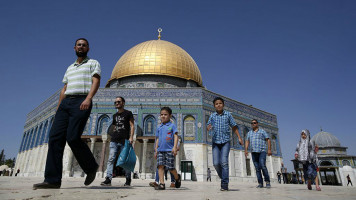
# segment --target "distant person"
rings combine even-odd
[[[20,172],[20,169],[19,168],[15,174],[16,177]]]
[[[310,141],[310,135],[309,130],[306,129],[301,131],[299,143],[298,142],[295,154],[295,159],[296,159],[303,164],[303,166],[304,180],[307,181],[307,188],[312,191],[312,187],[311,185],[313,180],[315,180],[316,188],[317,191],[321,191],[319,184],[317,173],[317,158],[318,146],[314,144],[314,143]]]
[[[277,173],[278,181],[281,185],[281,173],[278,171]]]
[[[164,168],[168,169],[173,175],[175,180],[175,187],[180,189],[181,185],[181,176],[177,172],[175,168],[175,157],[177,154],[178,136],[178,132],[176,127],[170,120],[172,116],[172,110],[168,107],[162,107],[160,113],[161,121],[162,121],[161,125],[157,129],[156,136],[155,153],[155,157],[157,160],[157,164],[159,176],[159,185],[154,188],[157,190],[165,190],[164,175]]]
[[[124,109],[125,105],[125,101],[124,97],[118,96],[115,100],[114,104],[117,111],[113,116],[112,126],[114,126],[114,130],[112,134],[111,133],[110,150],[109,155],[107,163],[107,174],[105,180],[100,184],[103,186],[111,186],[113,175],[113,169],[115,165],[115,159],[121,152],[124,148],[125,144],[125,140],[128,140],[131,144],[133,143],[134,129],[134,118],[132,112],[128,110]],[[124,169],[125,173],[126,179],[124,186],[131,186],[131,171]]]
[[[283,179],[283,183],[286,184],[288,184],[288,177],[287,168],[283,165],[285,164],[281,163],[281,171]]]
[[[268,175],[268,170],[266,166],[266,155],[270,156],[272,155],[271,148],[271,140],[270,140],[268,135],[263,129],[259,127],[258,121],[254,118],[251,122],[252,128],[253,129],[248,132],[245,147],[245,155],[247,158],[249,145],[251,142],[251,146],[252,158],[256,171],[256,174],[258,182],[258,184],[257,188],[263,188],[263,185],[262,172],[266,183],[266,188],[270,188],[271,187],[269,174]]]
[[[212,130],[212,144],[213,164],[216,171],[218,175],[221,180],[221,191],[228,191],[229,177],[229,162],[230,142],[231,138],[230,137],[231,130],[227,127],[231,127],[233,132],[237,135],[240,145],[243,145],[243,142],[238,131],[237,125],[235,121],[230,112],[224,110],[224,101],[221,97],[217,97],[213,100],[213,104],[215,108],[216,112],[211,114],[207,123],[207,129],[208,131]]]
[[[211,183],[211,171],[209,167],[207,170],[207,183],[209,179]]]
[[[84,184],[89,185],[94,181],[98,167],[95,159],[87,144],[81,138],[92,108],[92,100],[98,89],[100,84],[100,80],[101,68],[99,62],[88,57],[87,54],[89,51],[89,42],[84,38],[80,38],[76,40],[74,48],[77,58],[75,62],[68,67],[63,79],[64,86],[60,93],[57,109],[52,127],[49,134],[48,150],[44,178],[44,182],[32,185],[34,189],[52,189],[61,187],[63,155],[65,145],[68,143],[76,159],[83,170],[87,175]]]
[[[351,180],[349,173],[346,178],[347,178],[348,181],[347,186],[351,183],[351,186],[353,186]]]

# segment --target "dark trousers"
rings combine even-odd
[[[351,180],[348,180],[347,187],[351,182],[351,186],[353,186]]]
[[[87,121],[91,112],[92,105],[88,110],[80,110],[81,103],[86,99],[85,95],[80,97],[71,98],[67,97],[62,101],[56,113],[54,121],[49,135],[48,150],[45,172],[45,182],[52,183],[61,183],[63,165],[62,167],[63,154],[66,142],[68,143],[76,159],[83,170],[87,174],[96,170],[98,166],[87,144],[81,140],[81,136],[85,127]]]
[[[282,173],[283,179],[284,184],[288,184],[288,182],[287,173]]]
[[[258,181],[259,184],[263,184],[262,174],[263,172],[263,174],[265,182],[270,182],[270,179],[266,165],[266,152],[262,152],[258,153],[256,152],[252,152],[252,159],[256,170],[256,174]],[[261,172],[262,170],[262,173]]]

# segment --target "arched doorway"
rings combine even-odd
[[[335,167],[333,163],[329,161],[321,161],[320,163],[319,172],[321,181],[320,179],[320,181],[322,185],[340,185],[340,184],[337,177],[339,175],[335,173],[338,173],[337,167]]]

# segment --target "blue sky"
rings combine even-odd
[[[15,157],[19,147],[27,114],[62,86],[61,80],[66,69],[76,58],[73,49],[75,38],[84,37],[89,40],[91,48],[89,55],[100,62],[102,67],[102,80],[101,87],[104,87],[117,60],[129,49],[139,43],[157,38],[157,27],[163,27],[162,38],[182,47],[194,58],[200,69],[205,86],[210,90],[277,115],[282,151],[285,162],[290,169],[296,143],[301,130],[307,128],[313,136],[320,131],[320,126],[326,131],[334,134],[348,150],[349,154],[356,155],[354,121],[354,113],[356,109],[355,57],[356,53],[356,1],[287,1],[283,0],[277,1],[169,1],[74,1],[0,1],[0,73],[2,77],[0,81],[1,98],[0,109],[0,149],[4,148],[7,157]]]

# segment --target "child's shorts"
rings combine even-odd
[[[303,164],[304,179],[307,180],[314,180],[316,178],[317,174],[317,168],[316,164],[307,162]]]
[[[162,166],[162,165],[166,167],[166,169],[170,170],[175,169],[174,164],[175,166],[175,158],[172,152],[158,152],[157,157],[157,166]]]

